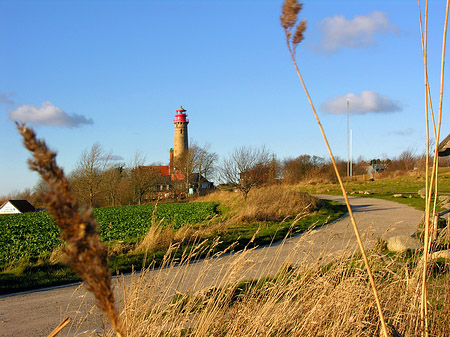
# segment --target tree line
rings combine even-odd
[[[79,204],[89,207],[112,207],[122,205],[132,205],[152,201],[149,195],[162,192],[170,198],[176,198],[181,195],[186,195],[192,186],[197,186],[197,192],[203,179],[213,181],[222,188],[239,191],[246,198],[251,189],[257,186],[282,183],[295,184],[307,181],[313,181],[317,183],[332,183],[337,181],[334,170],[329,160],[317,156],[306,155],[280,160],[264,146],[258,147],[243,146],[236,148],[219,162],[218,154],[212,151],[209,144],[202,146],[192,141],[190,148],[175,160],[173,164],[179,174],[183,175],[185,179],[171,180],[169,176],[163,177],[160,165],[146,165],[145,157],[137,152],[128,164],[116,160],[112,153],[104,150],[100,143],[96,143],[82,152],[74,168],[68,175],[72,192]],[[409,148],[396,157],[389,159],[376,158],[366,161],[360,158],[353,164],[353,175],[367,174],[371,167],[382,167],[382,174],[400,171],[422,170],[425,160],[424,155],[418,155]],[[42,195],[46,190],[46,184],[40,180],[35,187],[0,198],[0,203],[9,199],[26,199],[37,207],[42,206]],[[347,162],[338,158],[337,165],[341,176],[347,176]],[[441,159],[441,165],[448,166],[448,158]]]

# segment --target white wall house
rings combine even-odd
[[[8,200],[1,206],[0,207],[0,214],[15,214],[29,212],[33,212],[37,211],[35,209],[28,201],[24,200]]]

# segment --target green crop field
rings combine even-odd
[[[125,241],[128,239],[144,236],[147,231],[152,221],[154,209],[155,205],[141,205],[139,206],[126,206],[111,208],[103,208],[94,210],[94,217],[100,226],[100,234],[104,240],[118,240]],[[163,226],[171,225],[176,229],[188,224],[193,224],[201,222],[216,215],[217,204],[213,202],[207,202],[203,203],[185,203],[163,204],[157,206],[156,217],[156,221],[162,221]]]
[[[217,217],[219,205],[221,210],[226,209],[220,199],[206,202],[167,204],[161,204],[155,209],[155,205],[130,206],[96,209],[92,212],[99,225],[99,232],[104,242],[111,242],[108,266],[111,272],[127,272],[153,264],[157,267],[163,262],[171,241],[170,236],[183,226],[193,224],[192,237],[201,237],[206,246],[210,245],[214,252],[226,249],[232,246],[237,250],[271,243],[282,239],[287,235],[295,235],[311,227],[320,226],[342,215],[345,211],[345,206],[323,201],[318,208],[294,224],[294,215],[279,222],[258,221],[230,222],[230,213],[235,215],[236,209],[232,212],[226,211],[211,223],[209,219]],[[0,294],[3,294],[75,282],[81,279],[62,262],[58,246],[63,243],[59,240],[59,231],[47,213],[29,213],[16,215],[0,216],[0,225],[3,229],[0,233],[0,243],[2,247],[0,254]],[[161,224],[162,228],[160,233],[162,241],[144,253],[135,249],[144,242],[150,226],[156,223]],[[179,242],[181,248],[173,253],[173,257],[180,258],[185,252],[195,248],[191,240],[184,241],[184,233]],[[237,194],[229,194],[235,198],[240,199]],[[220,236],[220,242],[214,243],[215,239]],[[196,257],[200,258],[204,256],[205,251]]]
[[[53,249],[61,243],[59,239],[59,230],[54,224],[54,220],[45,212],[40,213],[32,213],[5,215],[0,216],[0,244],[1,248],[0,255],[0,267],[4,267],[19,259],[34,259],[45,256],[51,253]],[[140,206],[124,206],[120,207],[95,209],[94,216],[99,225],[100,235],[104,241],[126,241],[144,236],[151,224],[155,205],[142,205]],[[213,202],[205,202],[203,203],[187,203],[165,204],[158,205],[156,212],[156,221],[161,221],[163,226],[169,225],[177,229],[185,225],[197,223],[216,215],[217,204]]]
[[[46,253],[50,253],[60,242],[59,237],[59,231],[53,223],[53,219],[46,213],[31,213],[4,215],[0,216],[0,244],[1,248],[0,253],[0,266],[4,266],[10,264],[15,261],[25,258],[34,258]]]

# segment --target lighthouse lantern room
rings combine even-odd
[[[175,127],[174,134],[174,157],[176,158],[183,155],[183,154],[188,148],[188,128],[187,128],[189,121],[186,117],[187,117],[186,110],[180,105],[180,109],[176,110],[175,118],[173,121]]]

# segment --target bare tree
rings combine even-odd
[[[197,169],[198,173],[206,179],[210,179],[214,173],[216,168],[215,164],[217,161],[218,157],[217,153],[210,151],[210,144],[208,143],[202,147],[198,147],[199,154],[197,155],[198,160]]]
[[[10,198],[8,199],[19,200],[26,200],[31,201],[33,194],[33,193],[32,189],[28,188],[24,188],[26,189],[19,191],[15,191],[10,194]]]
[[[40,178],[33,188],[33,195],[32,204],[37,208],[43,208],[44,206],[44,197],[45,193],[47,193],[49,187],[48,186],[47,182],[41,178]]]
[[[188,192],[191,183],[191,179],[192,175],[198,167],[199,147],[195,141],[191,140],[190,143],[190,147],[179,155],[175,158],[174,166],[178,170],[184,175],[184,191]]]
[[[283,161],[283,176],[285,181],[289,183],[297,183],[302,180],[308,177],[311,173],[313,171],[324,164],[324,160],[321,158],[316,156],[302,155],[294,159],[290,158]]]
[[[144,196],[150,192],[157,182],[159,174],[158,170],[153,166],[144,166],[145,158],[137,151],[132,162],[131,167],[129,178],[130,178],[130,185],[134,199],[134,202],[140,205],[142,203]]]
[[[101,174],[109,167],[110,163],[111,154],[106,154],[99,142],[95,142],[89,150],[87,149],[81,154],[75,171],[72,175],[72,189],[76,192],[79,197],[79,199],[90,207],[94,207],[96,199],[102,192],[102,184],[105,177]]]
[[[208,180],[215,170],[215,164],[218,158],[217,153],[210,151],[210,144],[206,143],[203,147],[196,146],[195,150],[197,153],[193,157],[197,160],[194,164],[197,175],[197,182],[196,180],[197,188],[197,192],[200,196],[201,184],[202,180],[204,179]]]
[[[202,147],[198,145],[195,141],[191,140],[189,149],[185,151],[175,159],[175,166],[184,176],[184,188],[187,193],[192,183],[197,184],[199,189],[202,178],[206,179],[213,174],[218,156],[216,153],[210,151],[210,145],[208,144]]]
[[[115,207],[118,199],[119,187],[124,176],[124,164],[119,164],[104,171],[102,175],[103,175],[104,189],[107,194],[109,200],[110,206]]]
[[[245,147],[235,148],[229,156],[223,160],[220,172],[220,177],[221,181],[236,187],[243,195],[245,200],[252,188],[262,184],[268,180],[271,172],[270,168],[271,156],[265,147],[255,148],[243,146]]]
[[[408,148],[408,149],[404,151],[399,155],[397,160],[403,170],[408,171],[413,170],[418,161],[418,156],[416,155],[416,151],[411,148]]]

